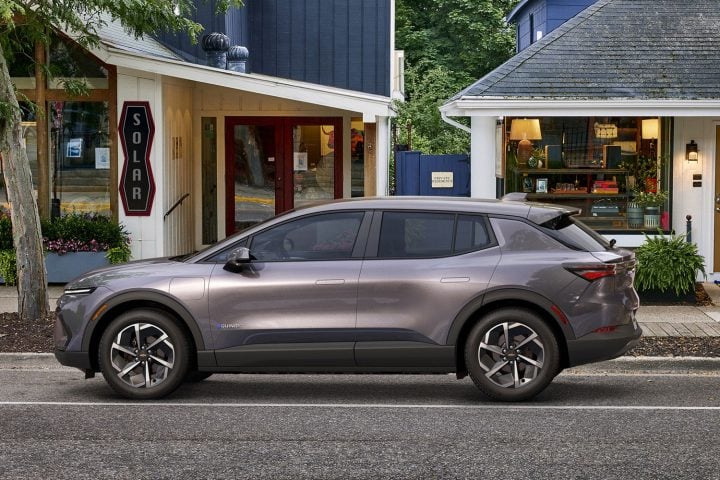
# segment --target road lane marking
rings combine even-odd
[[[64,402],[42,401],[0,401],[0,407],[7,406],[56,406],[79,407],[93,406],[112,407],[150,407],[221,408],[318,408],[341,409],[448,409],[497,410],[599,410],[632,411],[644,410],[657,411],[720,411],[720,406],[636,406],[630,405],[622,406],[582,405],[499,405],[495,404],[487,405],[431,404],[365,404],[279,403],[203,403],[191,402],[181,403],[159,402]]]

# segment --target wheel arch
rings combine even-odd
[[[464,356],[464,349],[465,341],[470,331],[477,321],[492,311],[510,307],[527,309],[539,315],[548,325],[556,336],[560,352],[560,362],[561,368],[569,367],[569,357],[567,345],[567,341],[576,338],[565,316],[554,312],[558,307],[545,297],[537,293],[528,290],[511,288],[503,288],[489,291],[469,302],[456,317],[452,324],[447,337],[447,345],[455,345],[455,355],[458,378],[463,378],[467,373]]]
[[[205,344],[202,334],[190,312],[178,301],[162,292],[138,290],[140,291],[125,292],[114,297],[103,303],[105,308],[99,317],[89,322],[83,337],[83,351],[87,351],[90,358],[92,370],[99,371],[98,358],[98,347],[102,334],[111,322],[120,315],[128,311],[136,309],[147,309],[158,310],[170,316],[187,335],[194,354],[205,349]]]

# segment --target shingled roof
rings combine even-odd
[[[717,0],[600,0],[448,101],[446,105],[456,100],[509,99],[605,100],[632,99],[670,99],[697,100],[720,99],[720,8]]]

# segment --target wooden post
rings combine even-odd
[[[364,196],[368,197],[377,195],[376,180],[377,170],[376,172],[377,159],[376,150],[377,134],[376,123],[364,123]]]
[[[46,58],[45,51],[45,45],[38,41],[35,45],[35,60],[36,102],[38,110],[36,117],[37,145],[37,185],[38,195],[37,199],[38,207],[38,211],[41,218],[48,218],[50,215],[50,186],[49,163],[48,132],[48,113],[46,98],[46,88],[44,67]]]

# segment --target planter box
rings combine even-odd
[[[55,253],[50,253],[46,254],[45,260],[47,271],[47,279],[48,283],[66,283],[75,278],[83,274],[92,270],[108,266],[109,262],[105,256],[106,252],[76,252],[59,255]]]
[[[47,272],[47,283],[66,283],[79,276],[92,270],[109,266],[109,262],[105,256],[106,252],[76,252],[59,255],[55,253],[47,253],[45,256],[45,261]],[[0,277],[0,283],[5,283],[4,278]]]

